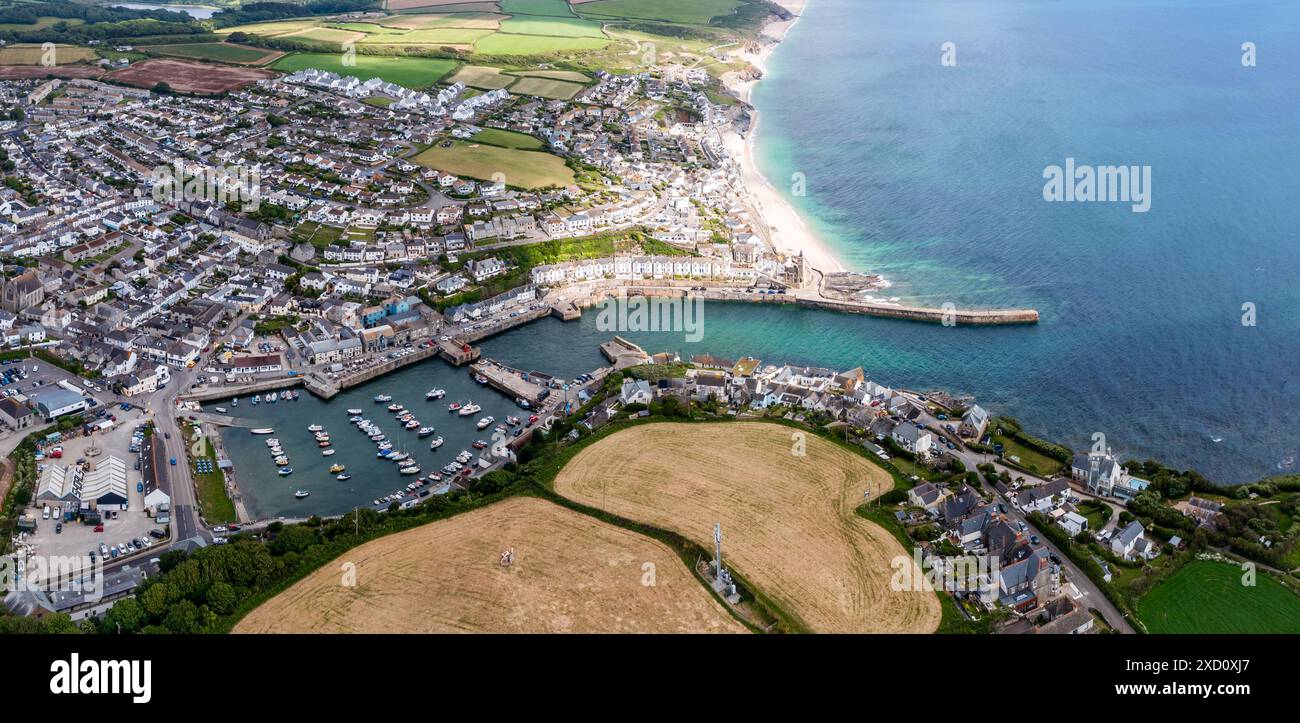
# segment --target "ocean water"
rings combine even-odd
[[[1098,431],[1124,456],[1154,456],[1231,483],[1285,470],[1300,446],[1293,416],[1300,399],[1300,383],[1293,379],[1300,352],[1300,202],[1300,46],[1300,5],[1289,0],[1052,1],[1048,0],[814,0],[772,59],[754,97],[761,115],[756,158],[762,171],[784,192],[794,172],[806,174],[808,195],[789,199],[851,269],[883,273],[896,284],[889,292],[911,302],[1038,307],[1043,323],[1024,329],[932,329],[892,322],[792,317],[789,323],[815,328],[796,346],[827,353],[799,355],[841,364],[857,359],[879,376],[914,387],[941,386],[975,394],[989,408],[1019,416],[1038,432],[1082,447]],[[1153,203],[1145,214],[1120,203],[1049,203],[1043,200],[1043,169],[1071,157],[1081,164],[1150,165]],[[1256,67],[1242,66],[1244,42],[1256,44]],[[941,65],[942,44],[956,46],[956,66]],[[1243,326],[1243,304],[1256,309],[1256,326]]]

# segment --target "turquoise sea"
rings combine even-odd
[[[790,317],[792,323],[820,330],[810,335],[774,335],[786,342],[769,352],[839,365],[856,360],[889,383],[972,392],[991,409],[1016,415],[1042,434],[1082,446],[1100,430],[1121,455],[1154,456],[1233,483],[1288,469],[1300,446],[1292,414],[1300,402],[1300,383],[1293,379],[1300,353],[1300,202],[1300,44],[1300,4],[1286,0],[947,0],[812,0],[757,86],[758,164],[780,189],[795,171],[807,174],[809,194],[790,199],[852,269],[882,273],[896,282],[891,294],[925,303],[1037,307],[1044,317],[1036,328],[996,330],[923,328],[888,322]],[[1069,157],[1080,163],[1150,165],[1153,206],[1145,214],[1118,203],[1046,203],[1042,170]],[[956,66],[941,65],[942,45],[955,43]],[[1243,304],[1255,304],[1257,326],[1242,326]],[[1256,46],[1256,66],[1242,66],[1243,44]]]

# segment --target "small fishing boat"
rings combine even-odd
[[[481,410],[480,406],[471,402],[459,410],[458,414],[463,417],[471,416]]]
[[[265,441],[268,447],[279,446],[281,441],[276,438],[272,438]],[[257,433],[257,430],[254,430],[254,433]]]
[[[422,438],[430,435],[434,433],[435,429],[434,427],[421,427],[417,433],[417,438]]]
[[[237,397],[233,397],[235,398],[232,398],[230,403],[232,407],[237,407],[238,405],[238,401],[239,401]]]
[[[329,468],[330,473],[339,473],[345,471],[345,466],[341,464],[336,463]]]
[[[219,413],[223,414],[227,412],[227,409],[223,407],[215,407],[214,410]]]
[[[260,395],[254,395],[252,398],[252,405],[256,405],[260,403],[261,399]]]
[[[495,420],[493,416],[488,416],[478,420],[476,423],[476,427],[480,430],[484,429],[491,425]]]
[[[454,412],[459,410],[462,408],[462,404],[459,402],[454,402],[448,405],[448,412]]]
[[[415,419],[411,419],[404,424],[404,428],[408,430],[413,430],[418,429],[422,426],[419,421]]]
[[[444,442],[444,438],[440,436],[431,441],[430,446],[431,450],[439,448]]]
[[[269,403],[275,403],[278,399],[277,393],[273,392],[266,397],[266,401]]]
[[[439,388],[435,388],[437,389],[432,389],[426,393],[426,400],[435,400],[443,398],[446,394],[445,390]]]
[[[494,428],[494,432],[500,434],[506,434],[508,431],[506,427],[501,425]]]
[[[346,410],[347,415],[354,416],[363,414],[363,410],[356,408],[350,408]]]
[[[485,385],[488,383],[488,379],[480,374],[475,376],[475,381],[481,385]]]
[[[487,447],[487,443],[482,440],[477,440],[471,445],[476,449],[482,449]]]
[[[335,454],[336,450],[328,448],[321,451],[322,456],[331,456]]]
[[[517,417],[513,416],[508,416],[506,419],[507,424],[511,426],[515,426],[520,424],[521,420]]]
[[[279,467],[283,467],[289,464],[289,460],[287,456],[280,455],[275,458],[274,463]]]
[[[400,404],[394,403],[387,407],[388,411],[396,413],[402,411],[404,408],[404,406]]]
[[[281,467],[278,471],[279,476],[287,476],[293,473],[293,467]]]
[[[516,404],[523,409],[527,410],[531,408],[531,403],[527,400],[520,397],[515,400]]]
[[[336,479],[339,481],[345,481],[352,478],[352,475],[349,473],[342,473],[337,475]]]
[[[327,448],[331,446],[331,442],[327,440],[318,442],[318,448]]]
[[[382,395],[376,395],[373,399],[375,403],[380,403],[389,402],[393,399],[391,395],[380,394]]]
[[[306,497],[310,495],[309,491],[299,490],[294,493],[295,498],[301,499]]]
[[[404,467],[399,470],[401,474],[406,475],[418,474],[420,470],[419,466],[415,465],[410,465],[412,466]]]
[[[322,431],[323,427],[318,424],[312,424],[307,427],[308,431],[313,433]]]
[[[274,433],[274,428],[257,428],[249,430],[251,433],[257,435],[265,435]]]

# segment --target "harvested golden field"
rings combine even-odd
[[[65,65],[91,61],[97,58],[93,50],[83,47],[63,44],[55,45],[47,55],[47,51],[42,45],[32,44],[14,44],[0,49],[0,65],[40,65],[47,60],[53,65]]]
[[[723,561],[809,630],[820,632],[933,632],[940,622],[941,608],[934,593],[891,592],[892,559],[909,554],[889,532],[853,513],[869,490],[874,497],[893,487],[890,475],[864,458],[808,433],[803,456],[795,454],[795,430],[773,423],[739,422],[712,424],[660,423],[638,426],[606,437],[579,452],[558,474],[553,485],[559,494],[584,504],[679,533],[711,550],[713,523],[723,524]]]
[[[745,628],[721,606],[669,548],[654,540],[536,498],[512,498],[486,507],[363,544],[261,605],[235,626],[236,633],[275,633],[606,632],[746,632]],[[341,584],[345,563],[355,564],[355,587]],[[644,585],[645,563],[653,563],[654,586]],[[501,566],[501,552],[514,549],[514,564]]]

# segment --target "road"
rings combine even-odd
[[[1003,498],[980,475],[980,483],[985,494],[1005,501],[1008,520],[1014,525],[1024,523],[1039,536],[1040,544],[1058,559],[1068,578],[1082,593],[1084,606],[1098,610],[1112,629],[1122,633],[1135,634],[1134,628],[1094,582],[1066,555],[1057,547],[1031,522],[1012,505],[1010,500]],[[1013,478],[1023,477],[1026,482],[1043,483],[1048,481],[1023,471],[1002,466],[994,456],[973,451],[958,442],[956,450],[950,450],[972,471],[982,464],[993,464],[996,471],[1009,473]],[[943,430],[944,422],[923,411],[920,421],[941,437],[955,440],[955,436]],[[924,410],[926,404],[913,397],[919,409]]]

